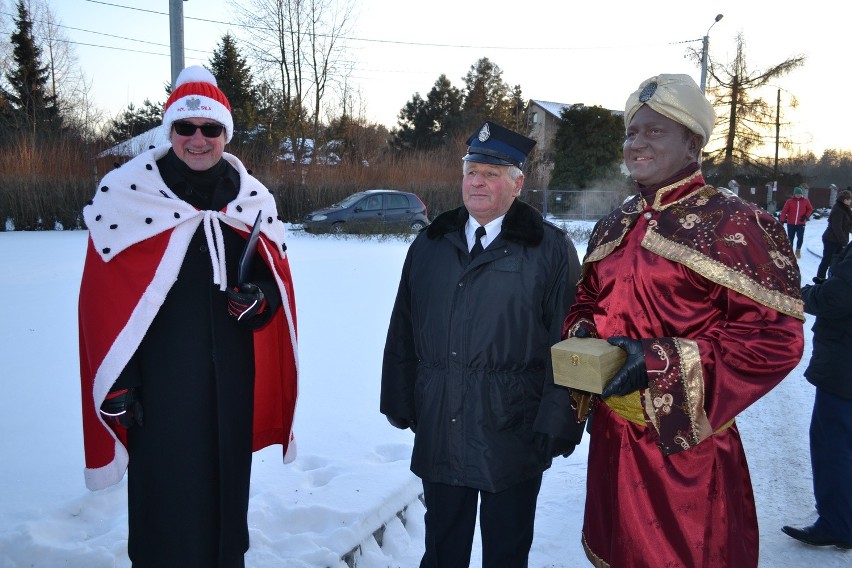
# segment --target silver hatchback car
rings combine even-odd
[[[394,232],[417,232],[429,224],[426,206],[420,198],[413,193],[387,189],[372,189],[353,194],[336,204],[307,214],[303,221],[304,230],[311,233],[371,233]]]

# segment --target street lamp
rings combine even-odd
[[[708,63],[709,39],[709,33],[713,26],[723,18],[723,14],[717,14],[713,23],[708,29],[706,34],[703,38],[702,63],[701,72],[701,84],[700,84],[702,93],[705,93],[706,83],[706,79]]]

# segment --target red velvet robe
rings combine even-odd
[[[240,195],[221,212],[203,212],[178,199],[160,179],[155,162],[168,151],[169,145],[149,150],[105,177],[93,201],[83,211],[90,234],[79,299],[79,337],[86,486],[93,491],[120,482],[128,465],[125,428],[112,429],[103,420],[98,410],[111,386],[138,347],[178,274],[188,243],[201,222],[214,242],[220,221],[246,234],[259,209],[273,214],[263,220],[258,256],[273,270],[283,305],[268,324],[254,332],[255,388],[253,423],[253,451],[274,444],[282,444],[285,463],[295,458],[295,443],[292,428],[297,392],[297,347],[294,290],[284,244],[284,226],[275,216],[275,201],[267,189],[248,173],[236,157],[223,154],[241,176]],[[225,282],[224,265],[213,260],[216,285]]]
[[[565,321],[564,336],[572,335],[583,322],[604,339],[619,334],[643,341],[650,387],[628,396],[593,402],[583,542],[589,560],[597,567],[680,567],[745,568],[758,566],[758,527],[748,467],[734,417],[778,384],[799,361],[803,352],[802,305],[799,293],[799,273],[790,245],[780,224],[765,212],[727,192],[706,186],[700,171],[657,191],[655,203],[647,204],[638,194],[602,221],[591,238],[576,301]]]

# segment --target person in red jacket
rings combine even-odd
[[[794,239],[796,239],[795,253],[797,258],[801,258],[801,251],[804,235],[805,226],[813,211],[812,203],[804,196],[804,192],[802,188],[798,186],[794,188],[793,196],[785,203],[780,216],[780,221],[786,224],[787,232],[791,245],[794,245]]]

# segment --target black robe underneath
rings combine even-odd
[[[145,425],[128,429],[128,463],[129,555],[134,568],[227,568],[244,566],[243,556],[249,545],[247,518],[251,463],[254,380],[253,330],[228,315],[226,295],[213,283],[211,262],[203,227],[199,226],[189,245],[177,279],[141,343],[116,384],[140,388]],[[180,197],[200,209],[219,210],[236,196],[239,184],[238,174],[224,160],[207,172],[193,172],[171,152],[157,163],[165,183]],[[229,287],[233,286],[245,238],[222,224]],[[273,309],[281,302],[270,272],[261,261],[255,268],[255,278],[269,298]]]

